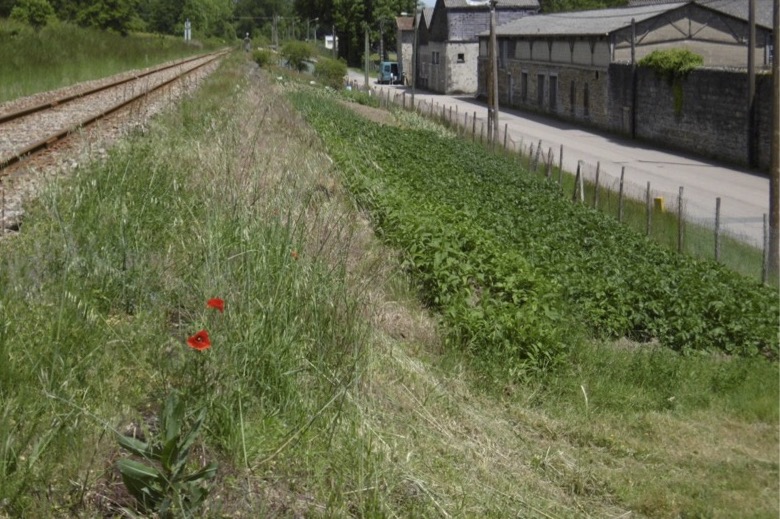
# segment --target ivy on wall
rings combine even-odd
[[[675,114],[679,117],[682,112],[683,96],[682,82],[692,70],[703,64],[703,58],[699,55],[687,49],[670,49],[666,50],[656,50],[646,56],[639,61],[638,65],[650,68],[668,81],[672,88]]]

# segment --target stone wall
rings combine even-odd
[[[748,120],[746,112],[747,94],[747,79],[745,71],[710,69],[695,70],[677,86],[648,69],[639,67],[636,78],[636,138],[691,152],[708,157],[745,166],[748,165]],[[632,78],[630,65],[612,64],[609,69],[609,130],[630,134]],[[771,74],[761,73],[756,78],[756,107],[757,117],[755,146],[758,168],[768,170],[770,159],[772,81]]]
[[[611,127],[611,119],[609,97],[609,83],[604,69],[585,66],[564,66],[554,63],[543,63],[515,59],[507,61],[506,65],[498,70],[499,102],[500,106],[509,106],[526,109],[605,128]],[[480,82],[478,86],[481,94],[485,91],[485,75],[487,67],[487,58],[481,57],[479,61]]]

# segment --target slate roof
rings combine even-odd
[[[430,27],[430,25],[434,11],[434,8],[424,8],[423,10],[423,14],[424,20],[426,27]]]
[[[539,0],[498,0],[496,9],[507,8],[523,8],[539,10],[540,7]],[[481,9],[486,7],[484,6],[477,6],[469,5],[466,0],[444,0],[444,4],[446,8],[451,9],[455,8],[460,9]]]
[[[703,6],[726,14],[747,22],[749,18],[748,8],[749,6],[749,1],[721,0],[696,0],[697,3]],[[773,23],[772,19],[773,15],[773,0],[755,0],[755,24],[771,30]]]
[[[693,0],[698,4],[747,22],[749,17],[748,10],[749,3],[748,0]],[[773,2],[776,0],[755,0],[755,14],[756,24],[771,30],[772,28]],[[629,6],[654,5],[662,5],[680,0],[629,0]]]
[[[527,16],[509,23],[501,25],[496,28],[496,35],[503,35],[574,36],[606,35],[623,28],[631,26],[631,21],[641,22],[682,6],[688,2],[678,2],[659,5],[649,5],[633,7],[570,12],[562,12],[543,15]],[[488,35],[487,31],[480,35]]]
[[[397,29],[401,31],[414,31],[414,16],[400,16],[395,18]]]

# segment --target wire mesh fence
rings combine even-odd
[[[577,161],[576,171],[565,171],[563,158],[566,151],[562,145],[558,149],[546,148],[541,141],[534,142],[517,136],[513,137],[506,124],[498,130],[495,140],[490,142],[485,111],[461,111],[458,105],[448,105],[428,99],[416,99],[407,92],[393,89],[372,89],[373,95],[378,96],[382,107],[393,105],[439,121],[451,128],[460,136],[510,154],[515,154],[527,170],[559,185],[563,195],[610,215],[669,248],[698,258],[716,261],[739,273],[767,284],[778,284],[778,274],[767,270],[768,242],[767,215],[758,216],[738,206],[729,207],[722,198],[715,198],[709,203],[703,203],[700,198],[687,196],[683,185],[672,191],[667,185],[658,187],[649,182],[642,184],[629,180],[638,176],[630,167],[622,167],[618,170],[603,167],[600,162]]]

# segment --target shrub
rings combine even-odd
[[[45,26],[51,21],[56,19],[55,11],[47,0],[19,0],[11,11],[10,18],[30,25],[37,29]]]
[[[640,60],[637,64],[650,68],[670,81],[681,77],[685,77],[690,71],[703,64],[703,58],[699,55],[687,49],[681,49],[658,50],[654,51]]]
[[[272,52],[264,49],[255,50],[252,55],[253,60],[262,68],[269,66],[274,60],[274,56]]]
[[[311,46],[305,42],[297,41],[291,41],[284,44],[281,50],[282,55],[291,67],[300,72],[305,69],[305,61],[311,57],[313,53]]]
[[[320,82],[335,89],[339,89],[343,86],[344,78],[347,74],[347,66],[344,61],[323,57],[318,60],[314,73]]]

